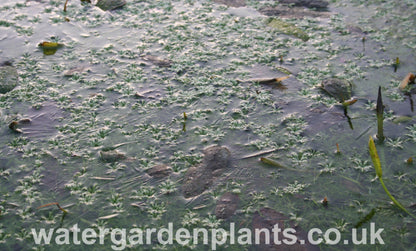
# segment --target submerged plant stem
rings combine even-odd
[[[396,206],[397,206],[408,214],[415,219],[416,219],[416,216],[411,213],[394,198],[390,193],[385,185],[383,180],[382,177],[379,177],[380,182],[382,185],[382,186],[386,193]]]
[[[66,0],[64,6],[64,12],[68,11],[67,10],[67,6],[68,0]]]

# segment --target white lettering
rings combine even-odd
[[[31,231],[36,245],[42,244],[41,243],[44,238],[44,244],[45,244],[49,245],[54,231],[54,229],[50,229],[48,235],[46,235],[46,233],[45,229],[40,229],[39,234],[39,236],[35,229],[32,228]]]
[[[116,228],[111,231],[111,240],[114,245],[110,245],[113,250],[124,250],[126,246],[126,229],[122,229]],[[117,240],[116,236],[118,235],[122,235],[120,236],[120,240]]]

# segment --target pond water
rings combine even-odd
[[[304,17],[287,15],[280,18],[293,30],[295,26],[308,36],[303,40],[290,33],[268,26],[269,18],[258,10],[282,6],[276,2],[247,0],[245,7],[232,7],[203,0],[129,1],[120,9],[104,11],[88,3],[70,0],[65,13],[63,1],[0,1],[0,61],[11,61],[19,75],[19,84],[15,89],[0,96],[0,246],[2,250],[78,250],[80,246],[73,244],[59,246],[55,243],[35,245],[30,228],[72,228],[76,223],[81,228],[163,228],[171,221],[176,228],[219,227],[227,228],[232,221],[241,228],[254,226],[256,212],[268,207],[280,213],[301,230],[338,228],[343,239],[351,239],[351,229],[359,224],[361,228],[370,228],[370,222],[383,229],[384,245],[321,244],[316,247],[322,250],[368,250],[415,249],[416,220],[392,204],[376,176],[368,150],[368,138],[377,134],[376,104],[378,87],[381,86],[384,105],[384,143],[377,144],[386,185],[395,198],[415,214],[416,168],[408,159],[415,158],[416,131],[412,87],[403,92],[397,88],[407,73],[416,72],[415,49],[416,2],[412,1],[391,1],[331,0],[327,11],[302,10]],[[231,152],[231,164],[201,195],[185,199],[181,188],[188,169],[202,163],[204,149],[212,145],[226,146]],[[353,82],[353,96],[358,101],[347,108],[347,117],[341,104],[319,88],[322,79],[337,76]],[[215,217],[216,202],[226,191],[238,195],[240,201],[236,212],[228,220]],[[127,246],[132,249],[209,250],[207,245],[162,245],[156,242],[151,245]],[[162,178],[153,178],[146,172],[163,163],[173,171]],[[43,42],[54,42],[64,45],[51,55],[46,55],[38,45]],[[267,250],[253,245],[224,244],[220,250]],[[279,84],[268,85],[245,80],[288,77]],[[261,163],[260,156],[272,159],[289,168],[281,168]],[[110,249],[111,241],[102,245],[82,246],[87,249]],[[12,121],[18,121],[19,134],[8,127]],[[69,213],[64,213],[53,205],[39,207],[55,201]],[[329,201],[326,207],[321,202],[325,197]],[[110,159],[102,155],[115,153]],[[394,69],[397,57],[401,63]]]

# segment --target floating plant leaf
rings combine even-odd
[[[54,42],[43,42],[38,45],[41,47],[47,49],[56,49],[62,47],[62,44]]]
[[[276,71],[277,70],[288,75],[289,75],[293,74],[287,69],[283,67],[276,67]]]
[[[287,168],[276,161],[269,158],[263,157],[262,158],[261,156],[260,161],[266,164],[281,168]]]
[[[282,84],[282,81],[290,77],[291,76],[283,76],[285,77],[271,78],[265,78],[253,79],[241,80],[237,79],[238,82],[251,82],[260,84],[265,85],[269,85],[277,89],[284,90],[288,88],[286,86]]]
[[[38,45],[38,46],[42,48],[45,55],[54,55],[59,48],[63,47],[63,44],[58,43],[54,42],[43,42]]]
[[[343,107],[344,106],[349,106],[357,102],[359,100],[355,98],[353,99],[348,100],[344,102],[342,102]]]
[[[407,87],[409,83],[414,83],[415,81],[415,75],[411,73],[408,73],[404,79],[402,80],[400,86],[399,84],[399,89],[402,90],[403,90]]]
[[[242,80],[238,80],[236,81],[243,82],[253,82],[265,85],[277,85],[281,84],[283,80],[287,79],[291,76],[283,76],[285,77],[271,78],[264,78],[254,79]]]
[[[299,28],[298,28],[294,25],[286,22],[282,20],[275,18],[271,18],[268,23],[268,27],[269,26],[275,29],[284,34],[291,35],[292,35],[303,40],[305,42],[309,40],[309,38],[308,34]]]
[[[407,116],[400,116],[395,118],[391,121],[396,124],[407,123],[413,120],[413,117]]]
[[[299,170],[298,170],[288,167],[285,166],[272,159],[266,157],[262,157],[261,156],[260,161],[263,163],[276,167],[285,169],[293,171],[301,171]]]

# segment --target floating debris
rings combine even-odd
[[[49,203],[38,207],[36,208],[38,209],[52,205],[56,205],[60,210],[66,214],[67,213],[69,212],[63,208],[58,204],[60,203],[55,202],[51,202],[53,203]]]
[[[255,82],[261,84],[278,84],[282,82],[284,80],[289,78],[291,76],[283,76],[285,77],[271,78],[255,79],[250,79],[245,82]]]
[[[214,2],[218,4],[222,4],[230,7],[242,7],[246,6],[246,4],[245,0],[214,0]]]
[[[114,177],[91,177],[91,179],[98,180],[106,180],[111,181],[117,179]]]
[[[199,205],[192,208],[194,210],[199,210],[207,207],[209,205],[201,204],[203,205]]]
[[[200,194],[210,187],[212,183],[214,178],[211,170],[207,170],[203,165],[199,165],[199,166],[189,168],[186,173],[185,176],[182,187],[182,191],[184,195],[185,198],[193,197],[198,195]]]
[[[172,171],[170,167],[169,166],[162,164],[158,164],[160,165],[156,165],[151,168],[146,170],[146,173],[151,176],[155,178],[163,178],[169,175]]]
[[[45,55],[54,55],[58,49],[64,46],[63,44],[54,42],[42,42],[37,45],[43,49],[44,56]]]
[[[263,155],[271,153],[280,150],[278,149],[269,149],[271,150],[267,150],[259,152],[252,154],[246,155],[240,158],[243,159],[247,159],[260,156]]]
[[[316,11],[308,9],[306,9],[303,7],[295,7],[291,6],[291,7],[283,5],[279,5],[275,6],[266,6],[259,9],[259,12],[267,16],[281,17],[286,18],[294,18],[315,17],[330,17],[331,13],[330,12]]]
[[[170,67],[172,65],[172,61],[167,59],[162,59],[158,57],[150,55],[146,55],[142,57],[145,61],[148,61],[157,66],[162,67]]]
[[[414,84],[415,82],[415,75],[411,73],[408,73],[405,78],[404,78],[399,86],[399,89],[403,91],[409,84]]]
[[[0,66],[0,93],[4,94],[12,90],[17,86],[19,77],[16,68],[10,65],[6,64],[4,66]]]
[[[334,153],[339,154],[341,154],[340,150],[339,145],[340,144],[336,143],[336,152]]]
[[[126,158],[126,155],[123,153],[117,150],[111,150],[105,151],[103,150],[99,152],[101,160],[102,160],[106,162],[116,162],[122,160]]]
[[[226,193],[222,195],[220,199],[217,202],[217,204],[215,210],[215,214],[217,219],[226,219],[230,217],[234,214],[238,207],[239,202],[239,198],[238,195],[228,192],[226,192]]]
[[[80,66],[72,68],[71,69],[66,71],[65,73],[64,71],[64,76],[66,77],[70,77],[74,75],[76,73],[81,73],[85,71],[87,71],[90,69],[86,66]]]
[[[230,152],[226,147],[216,146],[212,146],[204,149],[204,157],[202,162],[200,165],[189,168],[185,175],[182,187],[182,191],[185,198],[193,197],[200,194],[210,187],[214,180],[221,174],[223,170],[229,167],[231,162],[231,156]]]
[[[359,26],[352,24],[347,24],[347,26],[346,26],[348,30],[350,33],[354,33],[359,35],[363,35],[367,33],[363,31],[362,28],[359,27]]]
[[[352,83],[344,79],[334,78],[328,78],[322,81],[322,83],[321,88],[333,97],[337,99],[339,102],[343,103],[350,99],[351,99],[352,91]]]
[[[204,155],[202,163],[207,169],[213,170],[224,169],[228,167],[231,161],[231,154],[228,148],[220,146],[213,146],[207,148],[203,150]]]
[[[321,203],[324,207],[328,207],[328,200],[326,196],[325,196],[323,200],[322,199]]]
[[[410,165],[413,164],[413,160],[412,157],[409,157],[406,161],[406,163]]]
[[[282,84],[282,81],[289,78],[291,76],[283,76],[285,77],[273,78],[265,78],[253,79],[241,80],[237,79],[238,82],[249,82],[258,83],[264,85],[270,85],[274,87],[272,88],[276,88],[282,90],[287,89],[287,87],[286,86]]]
[[[17,128],[18,124],[18,123],[17,121],[13,121],[9,124],[9,128],[13,131],[18,133],[22,133],[23,132],[22,130]]]
[[[113,214],[105,216],[99,217],[98,220],[105,220],[113,218],[118,216],[120,214],[117,213],[115,214]]]
[[[146,207],[145,202],[139,202],[135,203],[131,203],[130,205],[138,208],[142,210],[146,210]]]
[[[292,5],[295,6],[311,8],[316,9],[325,9],[327,8],[329,4],[327,1],[319,0],[279,0],[279,3],[284,4]]]
[[[288,35],[292,35],[303,40],[305,42],[309,40],[309,38],[308,34],[294,25],[286,22],[280,19],[275,18],[271,18],[268,22],[268,26],[273,28],[284,34]]]
[[[96,6],[105,11],[112,10],[119,8],[125,5],[126,3],[126,1],[124,0],[98,0],[98,3],[97,1]]]
[[[9,125],[9,128],[15,132],[19,133],[23,133],[23,131],[17,127],[19,126],[19,125],[31,123],[31,120],[26,118],[27,119],[21,119],[17,121],[16,120],[11,122]]]

